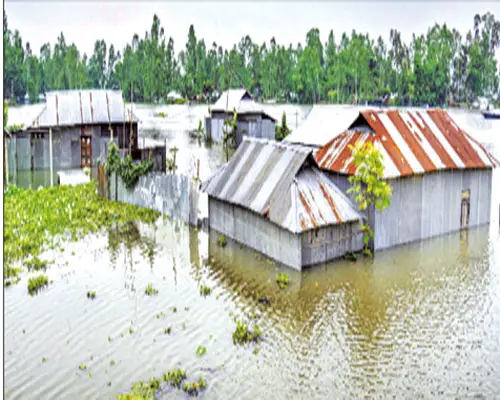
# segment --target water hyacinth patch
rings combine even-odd
[[[237,324],[236,329],[233,333],[232,338],[234,344],[242,345],[249,342],[258,342],[261,338],[261,331],[258,325],[255,324],[254,327],[253,332],[249,329],[248,325],[243,321],[236,321]]]
[[[196,355],[200,357],[204,355],[207,351],[206,347],[199,345],[196,350]]]
[[[200,288],[200,295],[204,296],[210,295],[211,291],[211,288],[207,286],[203,285],[201,285]]]
[[[281,289],[282,289],[286,288],[289,284],[289,278],[287,274],[286,273],[282,273],[282,274],[277,275],[276,280],[277,283],[280,288]]]
[[[4,261],[5,267],[11,276],[4,275],[4,279],[11,279],[19,274],[20,270],[12,266],[16,261],[23,260],[31,256],[33,260],[46,249],[55,246],[54,238],[59,235],[65,235],[67,240],[77,241],[87,234],[96,232],[115,223],[119,224],[132,221],[154,222],[160,214],[156,211],[118,202],[110,201],[99,196],[96,180],[89,183],[75,186],[66,185],[37,189],[21,189],[14,186],[7,187],[4,191]],[[35,262],[32,268],[42,267],[43,263]]]
[[[164,374],[163,379],[167,382],[174,387],[179,388],[181,387],[182,382],[187,376],[186,371],[184,371],[178,368],[176,368]]]
[[[28,280],[28,291],[30,295],[33,295],[37,293],[44,287],[48,286],[48,280],[47,276],[43,275],[39,275]]]
[[[218,237],[218,243],[220,247],[225,247],[227,244],[227,240],[225,236],[223,235],[222,235]]]
[[[87,298],[91,299],[95,299],[96,295],[96,292],[95,291],[89,292],[91,291],[87,292]]]
[[[148,284],[145,290],[145,294],[149,296],[151,296],[157,294],[158,294],[158,290],[154,288],[153,288],[152,284]]]
[[[203,391],[206,387],[206,383],[204,379],[200,376],[197,382],[184,382],[182,386],[182,390],[188,394],[193,397],[198,395],[200,391]]]

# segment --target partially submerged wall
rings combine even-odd
[[[153,209],[173,219],[180,220],[196,226],[198,222],[199,188],[199,183],[192,178],[184,175],[151,173],[145,176],[141,176],[136,184],[133,188],[127,188],[122,179],[113,172],[109,180],[109,189],[108,193],[109,199],[148,208]]]
[[[237,145],[241,143],[243,135],[271,140],[275,140],[275,123],[268,119],[262,119],[260,116],[251,120],[238,118],[237,126],[238,136],[236,139]],[[213,142],[222,143],[223,139],[224,123],[225,119],[222,117],[205,118],[205,132],[210,135]]]

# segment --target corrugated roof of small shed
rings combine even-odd
[[[103,90],[73,90],[69,91],[60,91],[48,92],[46,96],[46,103],[44,109],[30,126],[36,127],[69,126],[87,124],[116,123],[130,122],[131,114],[126,112],[121,91]],[[137,117],[133,115],[133,121],[138,122]]]
[[[351,175],[355,173],[356,169],[349,146],[359,142],[371,141],[383,156],[385,165],[384,178],[393,178],[426,173],[438,170],[449,169],[482,168],[490,168],[498,166],[499,162],[478,142],[456,125],[448,113],[442,110],[428,110],[414,111],[392,110],[378,111],[370,110],[361,112],[359,117],[346,132],[336,137],[316,152],[315,159],[321,168]],[[361,123],[367,123],[373,132],[362,131],[356,128]]]
[[[360,111],[367,108],[361,107],[330,105],[314,105],[312,109],[307,116],[303,123],[298,126],[291,134],[287,136],[284,140],[288,142],[314,146],[319,147],[326,145],[333,137],[342,133],[349,127],[358,116]]]
[[[305,166],[303,171],[299,172],[312,152],[311,148],[248,137],[244,137],[243,141],[228,163],[217,171],[209,180],[203,183],[202,188],[209,196],[249,209],[267,218],[279,226],[292,232],[297,233],[327,225],[350,221],[361,217],[341,192],[319,170],[311,171],[312,166]],[[310,161],[315,163],[311,156]]]
[[[276,122],[276,119],[268,113],[266,111],[263,106],[255,101],[247,90],[243,89],[231,89],[228,91],[223,92],[215,104],[210,107],[211,111],[222,112],[228,111],[228,113],[232,113],[235,108],[238,114],[262,114],[266,116],[270,119]]]

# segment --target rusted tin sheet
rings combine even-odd
[[[72,90],[70,91],[48,92],[46,96],[46,103],[42,112],[37,116],[35,120],[30,122],[29,126],[49,127],[60,126],[69,126],[91,124],[116,123],[122,123],[126,121],[124,116],[125,112],[125,106],[123,100],[121,91],[93,90]],[[137,118],[133,114],[133,119],[137,122]]]
[[[490,154],[478,142],[456,125],[446,111],[440,110],[405,111],[401,110],[377,111],[369,110],[360,112],[360,118],[346,131],[332,140],[316,152],[315,159],[321,168],[351,175],[355,173],[356,167],[353,162],[352,152],[348,147],[358,142],[371,141],[384,157],[385,170],[383,175],[387,179],[447,169],[488,168],[499,166],[499,162]],[[363,131],[357,127],[366,124],[371,128],[371,132]]]
[[[248,137],[244,137],[243,141],[229,162],[222,167],[206,182],[202,183],[202,189],[210,196],[251,210],[270,220],[281,227],[295,233],[328,225],[341,223],[362,218],[349,201],[328,179],[315,165],[311,148]],[[311,164],[305,163],[308,158]]]

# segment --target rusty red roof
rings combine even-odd
[[[455,123],[446,111],[440,110],[405,111],[401,110],[386,110],[382,111],[369,110],[361,112],[358,118],[347,131],[336,137],[316,152],[315,158],[320,168],[351,175],[355,173],[356,167],[353,161],[352,152],[349,147],[359,141],[364,142],[371,141],[383,156],[385,168],[384,178],[393,178],[447,169],[488,168],[497,167],[500,163],[477,141],[459,127]]]

